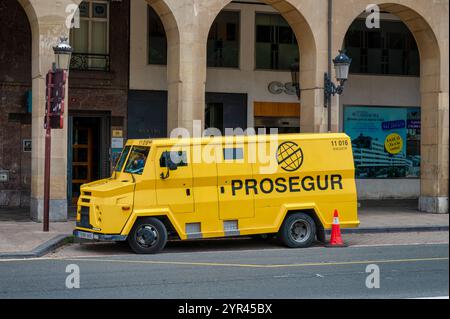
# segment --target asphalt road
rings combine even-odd
[[[0,260],[0,298],[184,298],[260,299],[297,298],[418,298],[449,296],[449,244],[432,244],[425,245],[382,246],[374,247],[352,247],[341,249],[329,249],[321,247],[299,250],[281,248],[275,249],[226,250],[218,251],[168,252],[162,254],[147,256],[128,254],[88,257],[66,257],[25,260]],[[80,270],[80,289],[66,289],[66,266],[76,264]],[[378,265],[380,272],[380,289],[370,289],[366,288],[366,267],[372,264]]]

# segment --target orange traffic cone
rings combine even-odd
[[[343,242],[340,229],[340,225],[338,212],[336,209],[334,212],[331,236],[330,243],[325,247],[334,248],[346,247],[347,245]]]

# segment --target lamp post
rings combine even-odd
[[[331,79],[331,75],[325,72],[324,79],[325,105],[328,106],[328,131],[331,132],[331,97],[336,95],[341,95],[343,92],[345,83],[348,79],[349,71],[352,59],[347,56],[344,52],[340,50],[338,55],[333,61],[334,66],[335,68],[336,78],[339,83],[338,85],[334,84]]]
[[[301,93],[299,79],[299,61],[297,58],[294,63],[291,66],[292,85],[295,88],[297,96],[300,101],[301,98]]]
[[[69,43],[68,42],[68,38],[66,37],[61,37],[59,43],[53,48],[55,55],[55,65],[57,70],[64,70],[62,71],[66,72],[69,70],[70,66],[71,58],[73,50]]]
[[[62,129],[64,121],[64,109],[65,87],[66,80],[71,58],[72,51],[73,51],[66,37],[61,37],[59,43],[53,48],[55,55],[55,61],[48,73],[46,79],[47,83],[46,92],[46,112],[44,120],[44,127],[46,131],[45,140],[45,160],[44,183],[44,201],[43,224],[43,232],[49,232],[49,215],[50,193],[50,175],[51,153],[51,129]]]

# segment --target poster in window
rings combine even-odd
[[[420,178],[420,133],[421,129],[420,114],[420,108],[367,107],[361,106],[346,106],[344,110],[344,130],[350,137],[352,141],[357,178]]]

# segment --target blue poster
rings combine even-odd
[[[420,108],[398,108],[376,107],[348,106],[344,110],[344,131],[349,135],[352,140],[356,171],[356,178],[415,178],[420,176]]]

